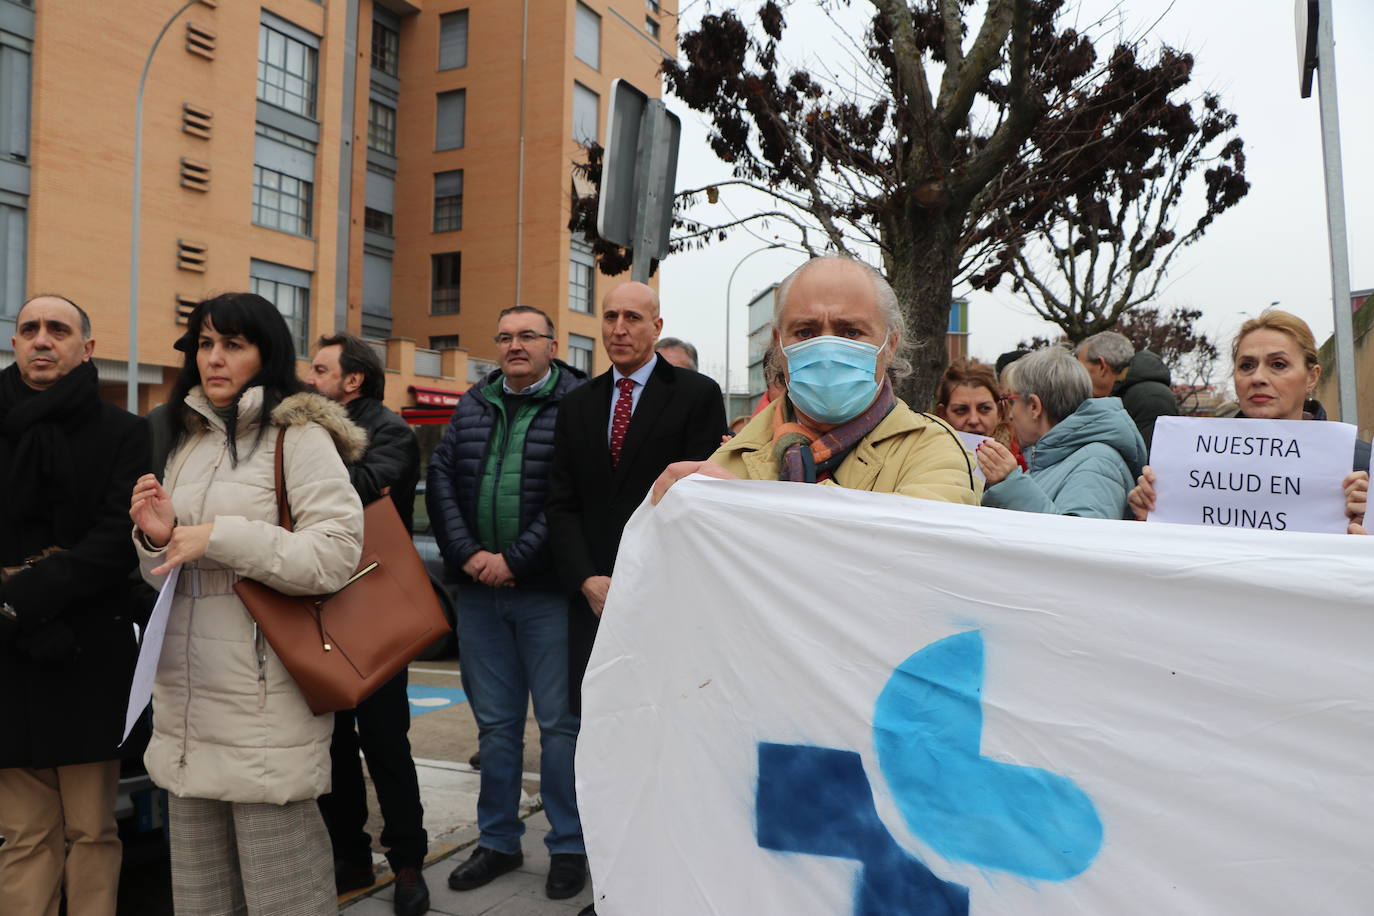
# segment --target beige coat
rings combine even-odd
[[[177,796],[240,802],[280,804],[317,797],[329,790],[332,715],[313,716],[295,684],[231,588],[237,577],[252,578],[289,594],[322,594],[341,588],[359,562],[363,527],[361,506],[343,462],[359,457],[367,439],[338,404],[311,393],[290,396],[273,411],[270,427],[253,449],[262,403],[262,388],[250,388],[240,399],[236,468],[229,459],[225,427],[197,386],[185,402],[199,416],[168,460],[164,481],[180,524],[214,523],[205,557],[182,568],[170,615],[153,693],[154,733],[144,758],[153,781]],[[278,526],[274,484],[275,426],[285,426],[285,478],[296,529],[290,533]],[[162,551],[151,551],[135,531],[144,579],[159,589],[163,581],[149,572],[162,562]]]
[[[822,484],[881,493],[892,493],[921,498],[978,505],[983,482],[973,474],[974,460],[950,426],[932,415],[916,413],[900,399],[892,411],[847,455],[831,477]],[[778,465],[772,449],[773,416],[782,400],[772,402],[710,458],[742,479],[779,480]]]

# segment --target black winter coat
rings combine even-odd
[[[1170,371],[1160,357],[1148,350],[1139,350],[1129,362],[1125,376],[1112,389],[1111,396],[1119,397],[1140,432],[1148,452],[1156,419],[1160,416],[1175,416],[1179,414],[1177,400],[1172,392]]]
[[[446,564],[457,572],[472,555],[483,549],[478,540],[476,506],[480,475],[487,461],[498,410],[480,390],[500,377],[499,369],[464,393],[430,462],[427,478],[427,505],[436,540]],[[558,384],[531,421],[525,435],[520,500],[520,536],[502,553],[519,586],[554,589],[560,588],[548,544],[548,527],[545,516],[549,474],[553,463],[554,433],[559,405],[565,395],[586,383],[587,374],[561,361],[554,360],[561,372]]]
[[[419,477],[419,446],[414,432],[404,420],[380,401],[372,398],[358,398],[344,405],[351,420],[366,431],[369,442],[361,459],[348,465],[349,476],[365,507],[379,498],[385,488],[390,487],[390,495],[408,532],[413,532],[414,499]]]
[[[617,466],[611,464],[607,431],[612,415],[613,371],[605,372],[568,397],[558,417],[556,458],[551,478],[548,508],[553,548],[565,588],[572,593],[569,624],[570,688],[574,711],[580,712],[581,685],[599,624],[579,586],[590,576],[612,575],[625,525],[649,492],[655,480],[671,462],[708,459],[720,445],[726,421],[721,389],[711,378],[693,371],[677,368],[658,357],[633,414]]]
[[[151,469],[149,430],[145,421],[99,399],[94,366],[68,374],[85,373],[80,398],[86,405],[71,421],[52,424],[59,454],[72,463],[72,474],[60,480],[46,480],[50,473],[16,457],[27,430],[0,424],[0,566],[17,565],[49,545],[65,548],[13,577],[0,591],[0,598],[20,611],[22,623],[0,626],[0,767],[46,768],[108,760],[141,753],[141,745],[132,738],[127,747],[119,749],[137,647],[132,624],[148,612],[131,574],[137,567],[129,515],[130,494],[136,479]],[[47,518],[23,517],[15,495],[21,487],[40,486]],[[0,416],[15,404],[0,385]],[[50,396],[68,378],[36,397]],[[18,372],[14,365],[0,375]]]

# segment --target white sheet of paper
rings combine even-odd
[[[176,566],[168,574],[160,591],[147,626],[144,631],[131,688],[126,715],[126,722],[121,744],[128,739],[134,725],[150,701],[172,601],[181,566]]]
[[[1344,534],[1347,528],[1342,480],[1351,472],[1356,429],[1353,425],[1335,422],[1177,417],[1160,417],[1156,422],[1149,464],[1156,476],[1156,507],[1147,520],[1187,524]]]
[[[976,456],[978,446],[991,438],[982,434],[970,433],[956,430],[957,434],[964,443],[967,450]],[[987,479],[975,459],[972,466],[974,474],[981,480]]]

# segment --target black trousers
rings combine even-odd
[[[371,839],[365,830],[368,813],[366,791],[359,753],[360,747],[375,787],[384,824],[380,838],[393,871],[422,865],[427,851],[427,835],[423,825],[423,811],[408,735],[410,720],[406,669],[402,670],[354,710],[337,712],[331,748],[332,768],[332,791],[319,799],[320,808],[329,831],[335,859],[355,863],[371,863]]]

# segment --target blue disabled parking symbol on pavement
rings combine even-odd
[[[407,690],[412,716],[436,711],[466,702],[467,698],[465,693],[459,689],[412,685],[408,685]]]

